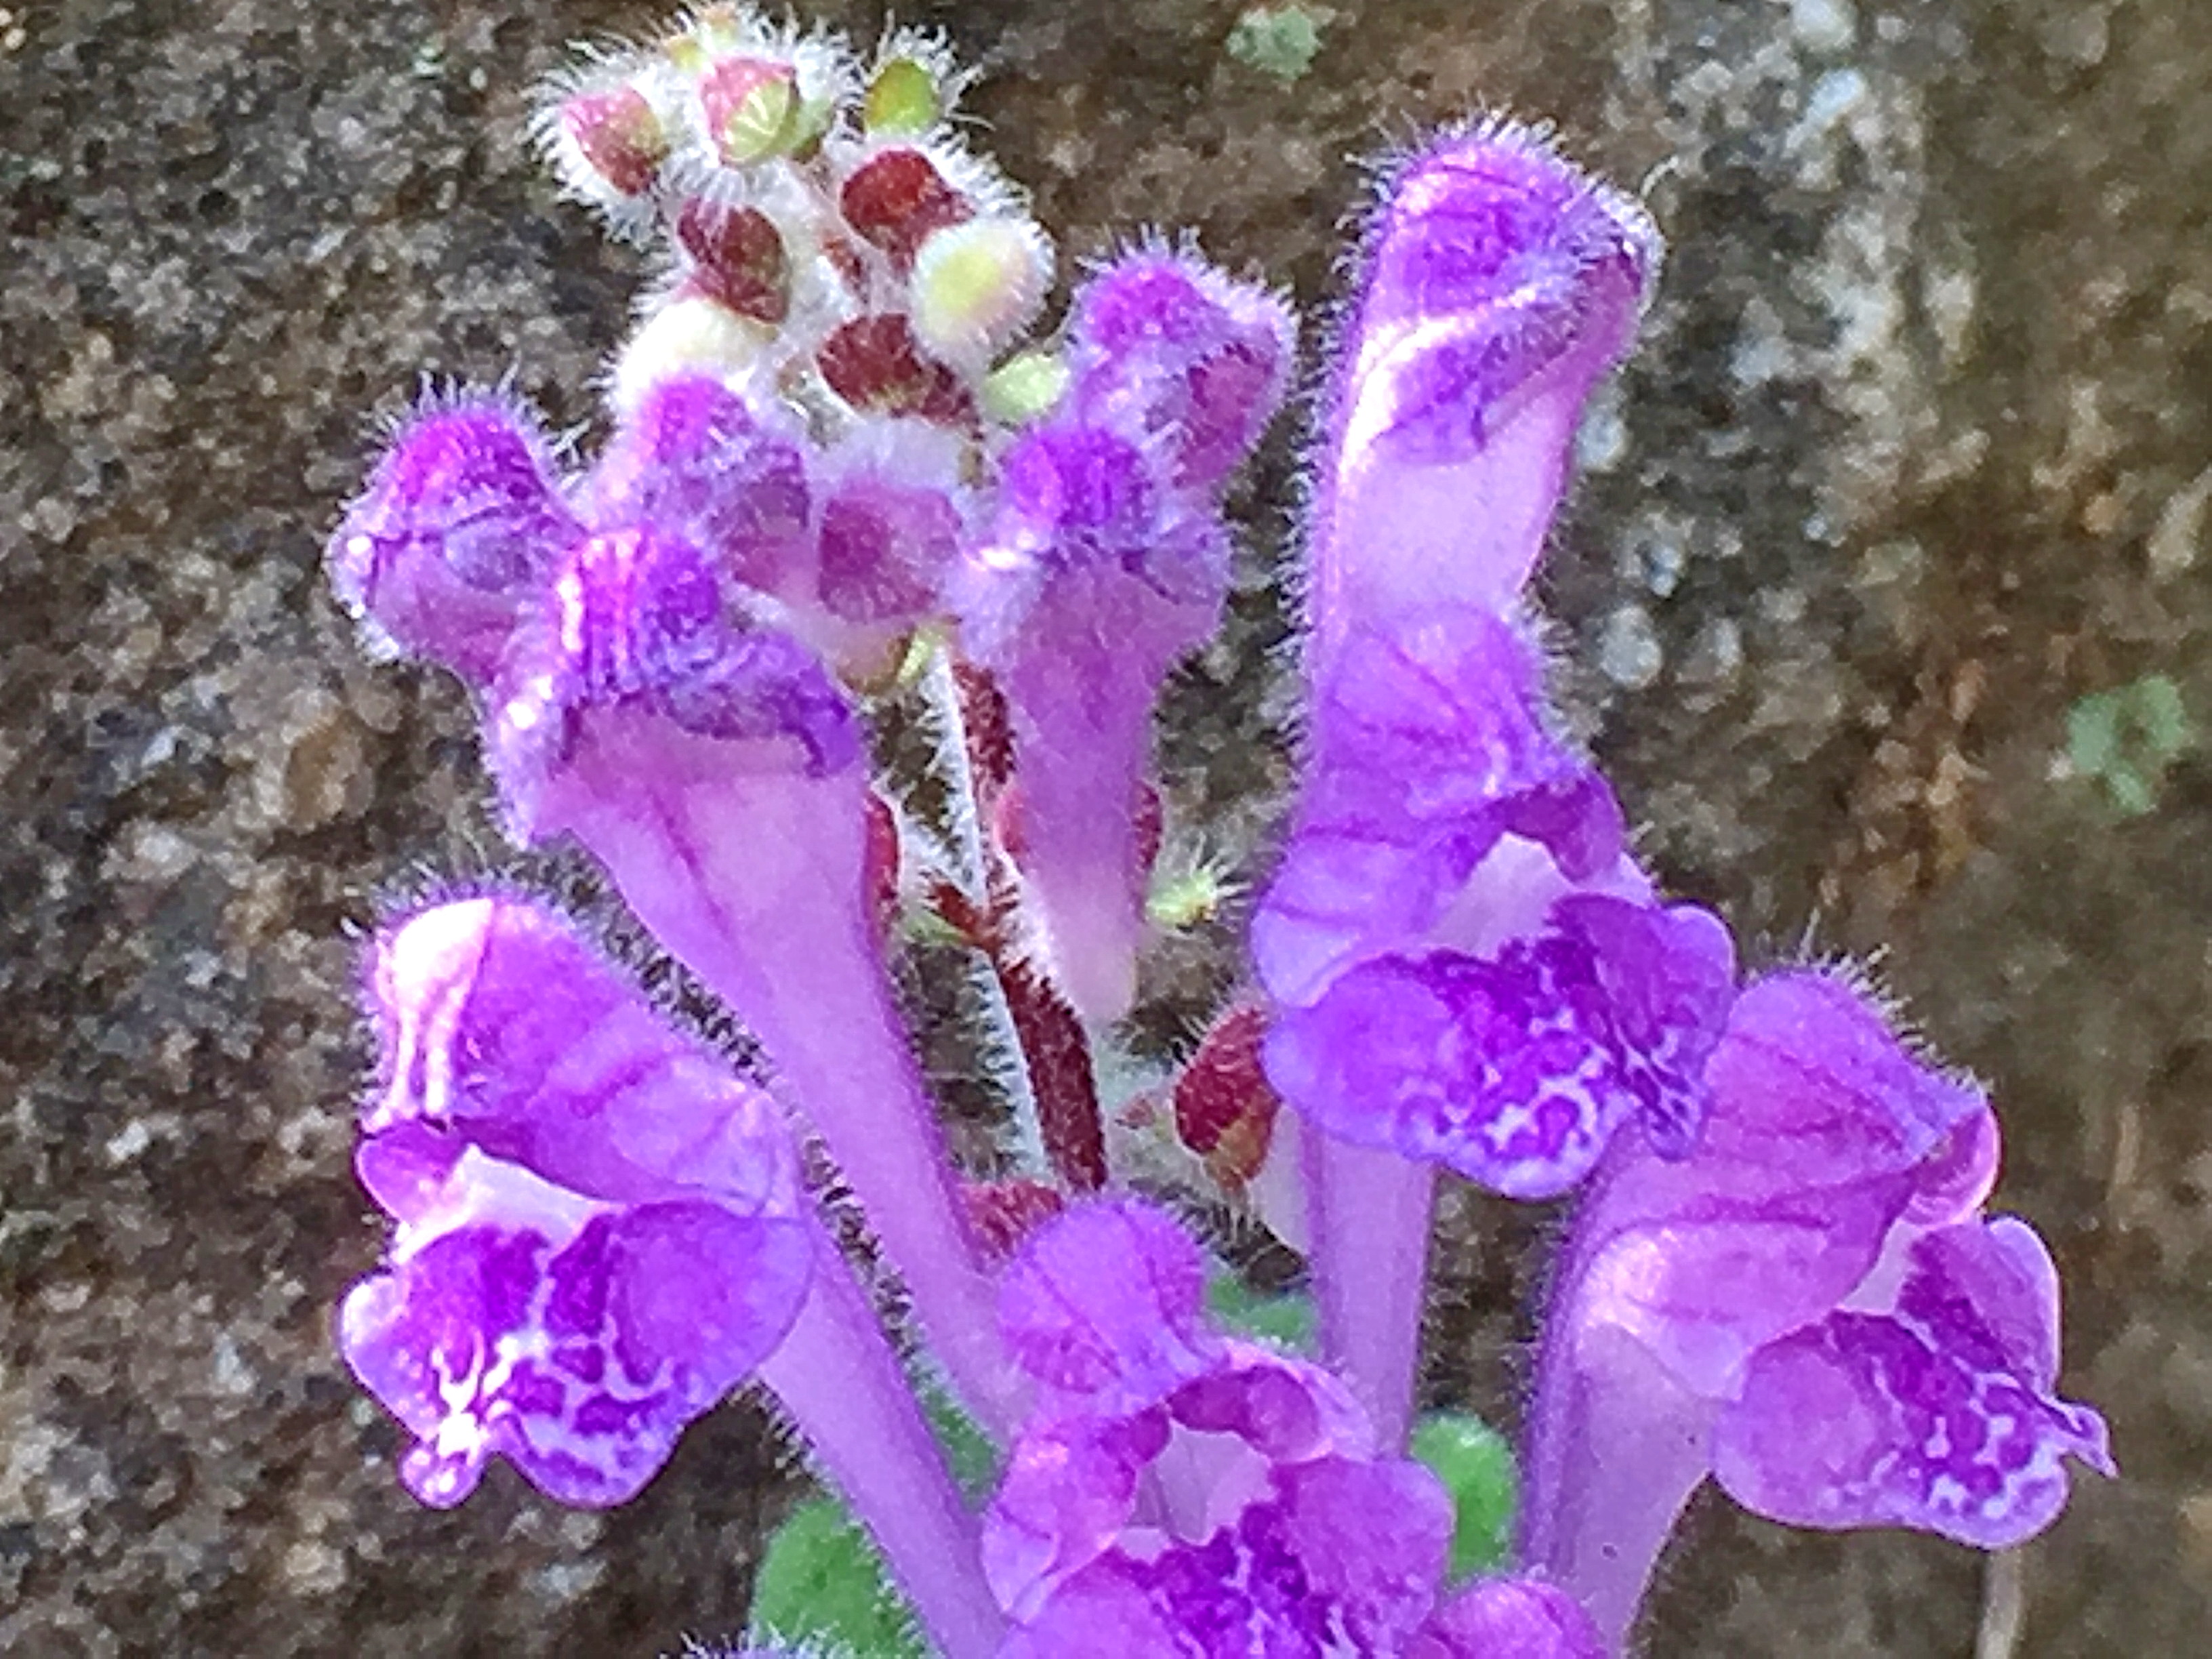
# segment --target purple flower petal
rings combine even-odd
[[[1436,1614],[1407,1649],[1403,1659],[1608,1659],[1608,1649],[1589,1615],[1563,1589],[1535,1580],[1494,1578],[1473,1584]]]
[[[784,594],[803,583],[811,556],[811,495],[805,453],[775,415],[762,413],[716,378],[689,373],[659,381],[629,412],[588,480],[592,521],[601,528],[648,527],[659,536],[688,542],[723,576],[764,592]]]
[[[1553,733],[1542,708],[1535,652],[1507,622],[1479,611],[1457,610],[1386,632],[1362,630],[1349,640],[1319,692],[1304,798],[1285,857],[1252,926],[1252,952],[1262,980],[1280,1002],[1309,1002],[1334,975],[1361,957],[1425,942],[1506,835],[1544,847],[1548,866],[1510,884],[1534,898],[1532,926],[1570,882],[1611,878],[1623,851],[1620,812],[1602,780]],[[1511,914],[1528,909],[1516,891],[1485,891],[1485,910]],[[1496,936],[1494,915],[1481,921]]]
[[[354,1287],[339,1314],[338,1341],[349,1365],[419,1442],[403,1460],[402,1476],[422,1501],[444,1507],[465,1498],[493,1455],[503,1455],[557,1501],[599,1507],[633,1497],[666,1459],[683,1426],[720,1401],[774,1351],[797,1317],[812,1270],[795,1152],[770,1102],[666,1023],[550,913],[527,901],[489,896],[431,908],[385,930],[369,980],[380,1050],[380,1086],[365,1108],[359,1164],[365,1186],[398,1223],[387,1268]]]
[[[1945,1228],[1917,1242],[1894,1310],[1887,1313],[1840,1311],[1764,1347],[1749,1362],[1741,1395],[1720,1417],[1713,1458],[1717,1478],[1747,1508],[1786,1523],[1826,1528],[1897,1524],[1934,1532],[1986,1548],[2008,1547],[2037,1534],[2056,1519],[2068,1496],[2067,1455],[2113,1474],[2104,1422],[2095,1412],[2053,1395],[2057,1316],[2056,1278],[2040,1241],[2021,1222],[2002,1218]]]
[[[628,531],[595,537],[579,545],[553,583],[539,615],[526,624],[503,669],[486,734],[489,757],[511,814],[526,834],[538,823],[542,799],[589,745],[595,765],[632,775],[802,767],[815,775],[841,771],[858,760],[860,738],[852,706],[811,651],[785,633],[749,625],[729,614],[720,583],[696,549],[650,531]],[[752,753],[743,762],[723,745],[745,745]]]
[[[1285,1010],[1265,1049],[1268,1076],[1285,1101],[1326,1133],[1422,1162],[1442,1163],[1491,1189],[1519,1198],[1553,1197],[1584,1178],[1622,1121],[1639,1115],[1657,1144],[1680,1156],[1705,1114],[1704,1067],[1732,999],[1733,953],[1717,921],[1689,906],[1662,913],[1601,896],[1563,900],[1551,932],[1510,942],[1487,959],[1451,951],[1370,960],[1339,976],[1311,1007]]]
[[[1187,1233],[1163,1212],[1133,1199],[1091,1201],[1068,1209],[1038,1228],[1006,1268],[1000,1290],[1000,1325],[1012,1357],[1045,1389],[1074,1398],[1082,1411],[1124,1417],[1157,1404],[1210,1366],[1221,1345],[1206,1323],[1204,1261]]]
[[[1340,1653],[1395,1654],[1431,1612],[1448,1551],[1452,1520],[1449,1499],[1429,1471],[1407,1461],[1366,1462],[1329,1458],[1279,1468],[1264,1494],[1209,1535],[1139,1553],[1109,1550],[1060,1584],[1020,1629],[1006,1651],[1042,1659],[1085,1659],[1101,1653],[1179,1659],[1325,1659]]]
[[[1364,242],[1361,284],[1329,396],[1327,457],[1311,513],[1313,657],[1324,673],[1346,641],[1360,629],[1460,605],[1502,614],[1512,609],[1535,566],[1566,475],[1572,436],[1589,391],[1631,339],[1659,246],[1648,218],[1635,204],[1582,173],[1530,132],[1509,124],[1488,123],[1440,136],[1407,158],[1388,183]]]
[[[1294,346],[1295,328],[1286,307],[1266,290],[1231,281],[1202,260],[1149,248],[1125,255],[1095,273],[1079,295],[1068,328],[1075,368],[1072,402],[1082,415],[1136,437],[1161,434],[1174,450],[1173,482],[1182,488],[1218,487],[1256,444],[1280,402]]]
[[[562,501],[549,441],[526,412],[505,397],[479,392],[428,404],[401,428],[332,538],[328,556],[333,586],[346,607],[400,650],[439,662],[480,687],[492,678],[525,599],[584,531]]]

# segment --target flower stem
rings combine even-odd
[[[1369,1412],[1385,1453],[1401,1451],[1409,1426],[1416,1381],[1435,1176],[1432,1168],[1390,1152],[1355,1146],[1306,1127],[1304,1136],[1312,1264],[1323,1353]]]
[[[1004,1639],[1003,1622],[981,1570],[977,1522],[965,1506],[898,1358],[859,1283],[831,1239],[817,1226],[817,1264],[811,1293],[793,1328],[759,1374],[805,1439],[815,1460],[875,1542],[945,1659],[988,1659]]]

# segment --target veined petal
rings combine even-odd
[[[491,1456],[504,1456],[551,1498],[578,1507],[607,1507],[632,1498],[666,1461],[682,1429],[722,1399],[781,1342],[802,1301],[811,1256],[804,1230],[794,1221],[745,1218],[703,1201],[593,1211],[567,1233],[485,1223],[447,1232],[353,1290],[340,1311],[339,1345],[357,1376],[418,1439],[401,1462],[402,1479],[422,1502],[448,1508],[470,1494]]]
[[[793,1146],[769,1099],[672,1028],[550,912],[522,898],[489,895],[428,908],[384,930],[368,975],[382,1059],[356,1162],[365,1186],[398,1222],[386,1267],[355,1287],[340,1310],[338,1344],[356,1373],[416,1437],[401,1474],[422,1501],[444,1507],[465,1498],[493,1455],[504,1456],[557,1501],[599,1507],[633,1497],[665,1460],[684,1425],[716,1403],[781,1343],[805,1301],[813,1264]]]
[[[1285,1010],[1266,1048],[1268,1076],[1285,1100],[1324,1132],[1424,1162],[1440,1163],[1494,1190],[1519,1198],[1553,1197],[1586,1176],[1621,1123],[1634,1115],[1673,1156],[1686,1151],[1705,1110],[1703,1072],[1733,994],[1733,955],[1717,921],[1689,906],[1666,912],[1601,896],[1578,896],[1559,903],[1547,932],[1509,942],[1486,958],[1455,951],[1375,958],[1344,972],[1310,1007]]]
[[[1167,1214],[1139,1200],[1101,1200],[1074,1206],[1039,1226],[1006,1268],[1000,1290],[1000,1322],[1012,1355],[1041,1385],[1094,1414],[1124,1417],[1158,1404],[1185,1382],[1206,1371],[1220,1349],[1205,1315],[1205,1264],[1194,1242]]]

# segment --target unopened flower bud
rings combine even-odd
[[[920,149],[902,147],[883,150],[865,161],[846,179],[840,192],[840,207],[846,222],[856,234],[884,252],[902,270],[910,268],[924,240],[933,233],[970,218],[973,207],[948,181],[937,164]]]
[[[800,103],[794,70],[789,64],[750,57],[731,57],[712,63],[700,76],[698,92],[708,135],[720,161],[731,167],[741,167],[788,152],[797,145]]]
[[[953,370],[922,352],[908,317],[879,315],[856,319],[833,331],[817,354],[817,365],[830,389],[856,410],[916,416],[948,425],[971,420],[975,410],[970,394]]]
[[[678,244],[691,262],[690,280],[706,294],[739,315],[769,325],[782,323],[789,310],[791,279],[790,263],[783,237],[773,222],[757,208],[726,205],[702,197],[684,202],[675,223]]]
[[[915,58],[903,56],[889,58],[874,71],[865,91],[863,108],[864,126],[872,136],[921,136],[943,118],[950,104],[944,88],[930,68]]]
[[[709,295],[691,292],[661,307],[634,334],[617,360],[612,374],[611,401],[618,414],[635,410],[651,388],[678,374],[700,373],[734,379],[757,366],[772,336],[767,327]]]
[[[1050,245],[1035,225],[1024,218],[972,219],[937,230],[922,241],[915,258],[910,291],[914,328],[923,346],[951,362],[981,365],[1018,337],[1034,319],[1051,283],[1053,261]]]
[[[572,146],[574,158],[583,168],[566,167],[571,186],[594,195],[590,185],[627,201],[651,191],[671,150],[666,128],[646,96],[635,87],[624,83],[600,91],[580,92],[561,104],[558,118],[564,158]]]

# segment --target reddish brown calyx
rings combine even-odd
[[[791,266],[783,239],[775,224],[760,210],[696,198],[683,204],[676,226],[678,241],[692,263],[691,280],[710,297],[739,314],[771,325],[781,325],[789,313]]]
[[[902,276],[909,271],[922,242],[934,231],[963,222],[974,216],[971,205],[947,182],[935,164],[918,149],[899,148],[884,150],[865,161],[847,178],[841,190],[840,208],[845,221],[857,234],[886,255]]]
[[[1199,1156],[1214,1181],[1228,1194],[1237,1194],[1258,1172],[1267,1158],[1280,1103],[1265,1074],[1261,1054],[1268,1024],[1266,1010],[1252,1004],[1233,1007],[1213,1024],[1174,1085],[1173,1109],[1177,1136],[1189,1151]]]

